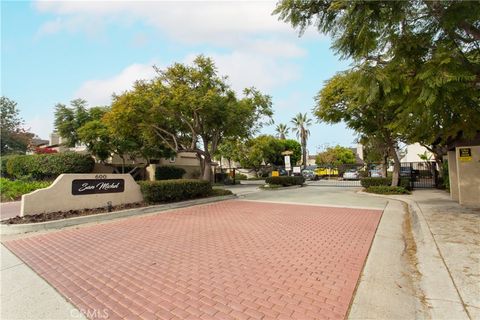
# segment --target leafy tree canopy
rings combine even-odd
[[[424,0],[398,1],[353,1],[327,0],[315,1],[285,0],[279,2],[274,13],[279,15],[280,19],[290,23],[301,32],[311,25],[316,27],[319,32],[332,36],[334,49],[343,58],[348,58],[354,61],[352,71],[361,73],[354,85],[362,85],[372,78],[368,71],[375,69],[375,79],[382,84],[382,104],[395,107],[395,119],[388,124],[391,131],[402,136],[407,143],[418,142],[425,146],[440,145],[460,132],[467,137],[476,134],[480,117],[480,1],[456,1]],[[367,90],[371,93],[375,93],[374,86],[368,85]]]
[[[9,154],[13,154],[17,153],[21,154],[26,152],[30,142],[34,135],[26,131],[23,127],[23,121],[20,117],[16,102],[6,97],[2,96],[0,99],[1,139],[1,155]]]
[[[272,114],[270,97],[262,94],[254,88],[245,89],[243,98],[237,98],[233,90],[229,87],[224,78],[218,75],[216,67],[211,59],[203,56],[197,56],[192,66],[177,63],[163,70],[156,68],[157,77],[150,81],[140,81],[135,84],[134,89],[114,98],[112,106],[112,116],[117,122],[126,126],[116,126],[116,131],[135,130],[149,137],[156,137],[160,142],[176,152],[187,151],[196,153],[202,164],[202,178],[210,181],[212,157],[216,152],[223,139],[239,139],[251,137],[265,122]]]
[[[328,148],[323,152],[319,153],[316,158],[316,164],[320,166],[323,165],[329,165],[338,166],[344,164],[356,164],[356,158],[354,153],[351,149],[337,145],[338,146]]]

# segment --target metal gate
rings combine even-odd
[[[307,182],[307,184],[313,186],[345,187],[361,187],[360,179],[362,178],[361,170],[364,165],[354,164],[344,164],[338,165],[324,164],[326,165],[312,166],[307,168],[315,173],[315,179]]]
[[[424,188],[435,188],[437,184],[438,178],[438,170],[435,162],[429,162],[426,161],[422,162],[411,162],[401,163],[400,174],[400,179],[408,179],[410,183],[410,187],[413,189]]]

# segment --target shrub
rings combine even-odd
[[[412,193],[408,190],[402,187],[381,186],[371,186],[366,188],[366,191],[371,193],[382,194],[392,195],[393,194],[408,194]]]
[[[238,180],[247,180],[247,176],[245,174],[237,173],[235,175],[235,179]]]
[[[392,178],[377,178],[367,177],[361,179],[361,183],[362,187],[367,188],[371,186],[387,186],[391,185]]]
[[[168,180],[181,179],[186,172],[185,169],[179,167],[171,166],[161,166],[156,168],[155,175],[155,179],[158,180]]]
[[[407,190],[412,190],[412,188],[411,183],[409,178],[400,178],[399,185],[401,187],[402,187]]]
[[[231,195],[234,193],[230,190],[218,188],[214,188],[216,189],[212,189],[210,193],[210,196],[222,196]]]
[[[176,180],[150,181],[148,182],[144,181],[140,183],[141,191],[143,195],[144,199],[147,203],[153,203],[172,202],[186,200],[196,198],[209,196],[213,190],[210,182],[202,180],[186,179],[178,179]]]
[[[26,155],[18,156],[9,160],[7,163],[7,173],[14,178],[21,178],[26,177],[38,180],[54,179],[59,175],[63,173],[90,173],[93,169],[95,163],[93,159],[90,155],[81,154],[73,152],[64,152],[66,153],[30,155]]]
[[[302,176],[281,176],[277,177],[269,177],[264,180],[268,184],[286,186],[298,185],[302,185],[305,181],[305,178]]]
[[[24,194],[30,193],[35,190],[48,187],[52,182],[48,181],[34,181],[18,180],[12,181],[4,178],[0,178],[0,192],[2,201],[12,201],[17,200]]]
[[[1,156],[0,159],[0,167],[1,165],[0,177],[8,178],[10,176],[7,171],[7,163],[12,159],[20,155],[8,155],[6,156]]]

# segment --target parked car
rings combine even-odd
[[[307,169],[303,169],[305,170],[302,170],[302,175],[305,179],[306,180],[318,180],[318,176],[315,172],[315,171]]]
[[[360,176],[357,170],[353,169],[350,169],[344,173],[343,178],[345,180],[357,180],[361,177]]]
[[[370,177],[375,178],[382,178],[382,175],[380,171],[378,170],[371,170],[370,173]]]

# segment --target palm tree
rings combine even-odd
[[[297,137],[300,141],[302,148],[302,165],[305,169],[307,162],[307,148],[306,150],[308,135],[309,137],[310,131],[306,128],[311,125],[312,121],[311,119],[308,119],[307,114],[298,113],[291,121],[294,126],[292,129],[293,132],[296,132]]]
[[[286,139],[286,135],[288,135],[289,131],[289,129],[286,124],[283,124],[281,123],[277,125],[275,131],[276,129],[277,134],[279,139],[284,140]]]

